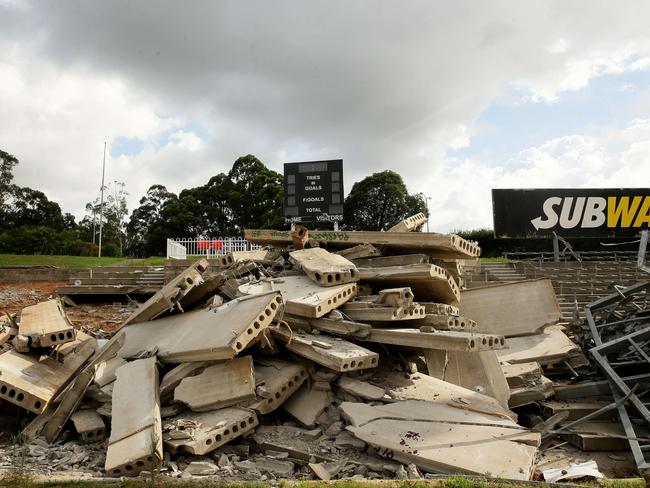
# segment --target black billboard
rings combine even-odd
[[[650,189],[645,188],[619,189],[492,189],[494,228],[495,238],[536,238],[553,236],[553,232],[562,237],[592,237],[603,238],[630,237],[638,235],[640,231],[650,227]]]
[[[284,208],[285,222],[292,223],[337,222],[343,221],[343,160],[334,160],[288,163],[284,164],[284,187],[285,193]]]

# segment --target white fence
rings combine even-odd
[[[167,239],[167,258],[180,259],[185,259],[192,256],[203,256],[209,258],[215,256],[219,256],[231,252],[253,250],[260,248],[260,246],[251,243],[242,237],[224,237],[220,238],[193,238],[189,239],[183,238],[179,238]]]

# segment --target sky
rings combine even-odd
[[[251,153],[280,173],[285,162],[343,158],[346,193],[361,178],[388,168],[401,174],[410,192],[427,195],[431,230],[442,232],[492,226],[491,188],[650,187],[650,2],[641,1],[393,1],[383,0],[273,1],[53,1],[0,0],[0,148],[18,157],[14,183],[39,189],[81,220],[85,205],[99,194],[104,140],[108,143],[105,180],[125,182],[131,211],[152,184],[163,184],[172,192],[206,183],[212,175],[228,171],[237,157]]]

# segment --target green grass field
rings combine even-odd
[[[54,266],[64,268],[81,268],[103,266],[140,266],[163,265],[165,257],[152,257],[145,259],[128,259],[121,257],[108,257],[80,256],[33,255],[0,254],[0,266],[28,266],[32,265],[49,266]]]

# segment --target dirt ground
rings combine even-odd
[[[101,331],[112,332],[118,327],[135,308],[136,304],[131,302],[85,302],[78,301],[76,306],[66,306],[66,313],[75,328],[97,332]],[[28,282],[24,283],[0,284],[0,314],[6,313],[13,314],[20,312],[23,308],[49,299],[56,298],[56,288],[65,284],[57,282]]]

